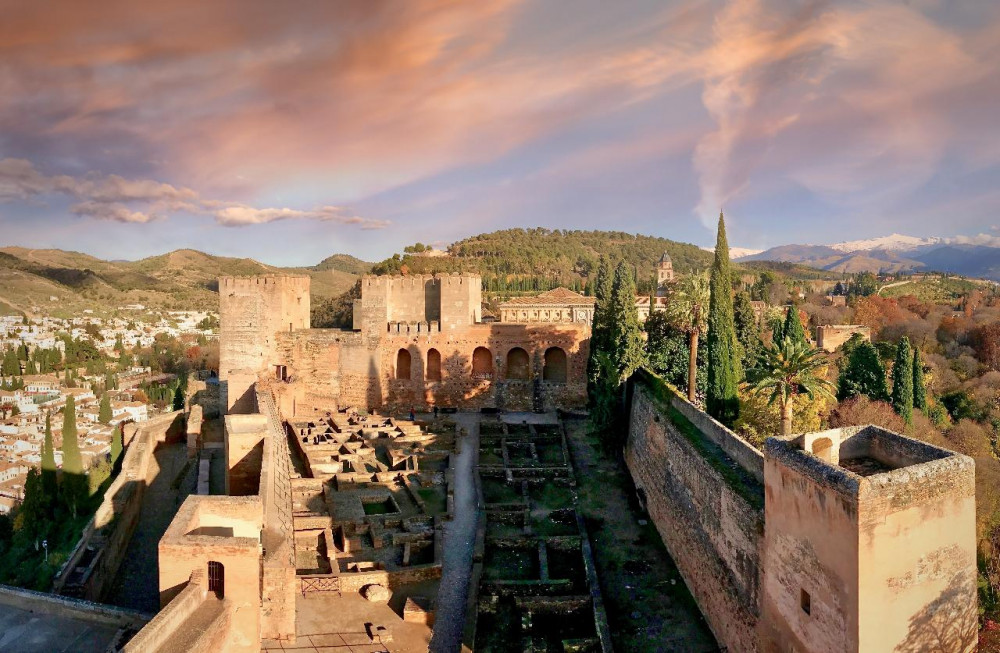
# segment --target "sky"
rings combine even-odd
[[[338,252],[378,261],[417,241],[440,246],[479,233],[514,227],[622,230],[711,246],[719,210],[725,210],[730,245],[760,249],[788,243],[829,243],[902,233],[915,236],[964,237],[1000,244],[1000,4],[992,0],[691,0],[488,0],[352,0],[273,3],[251,0],[0,2],[0,244],[71,249],[110,259],[135,259],[184,247],[282,265],[309,265]]]

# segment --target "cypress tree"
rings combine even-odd
[[[724,222],[724,216],[720,212],[714,262],[711,270],[710,285],[711,294],[708,322],[708,384],[706,400],[707,412],[725,424],[733,424],[739,415],[738,384],[741,374],[739,359],[739,348],[736,339],[729,254]]]
[[[859,344],[851,353],[847,364],[838,377],[837,400],[842,401],[860,395],[864,395],[875,401],[888,401],[889,397],[884,366],[875,347],[868,340]]]
[[[639,367],[643,364],[645,356],[643,340],[636,307],[636,291],[633,272],[625,262],[621,261],[615,270],[610,311],[609,338],[613,359],[616,365],[619,383],[624,382]]]
[[[602,349],[607,346],[607,339],[610,328],[610,312],[612,299],[614,276],[608,258],[601,256],[594,288],[596,301],[592,329],[592,348]]]
[[[21,373],[21,366],[16,352],[14,349],[10,349],[5,353],[0,371],[3,376],[19,376]]]
[[[913,361],[912,352],[908,338],[904,335],[898,343],[895,361],[893,368],[893,376],[892,403],[895,409],[903,418],[907,425],[912,424],[914,397],[913,374]]]
[[[920,348],[915,346],[913,354],[913,406],[925,412],[927,407],[926,386],[925,386],[923,365]]]
[[[109,424],[113,416],[110,401],[110,396],[108,392],[105,392],[101,397],[99,408],[98,421],[102,424]]]
[[[174,390],[172,402],[172,409],[176,411],[184,409],[185,405],[184,391],[179,383]]]
[[[63,497],[75,519],[79,502],[83,499],[84,489],[87,485],[77,436],[75,409],[75,399],[71,394],[67,399],[64,414],[62,441],[62,465],[63,477],[61,486]]]
[[[596,380],[600,376],[601,366],[597,357],[608,348],[608,334],[609,314],[612,292],[613,279],[607,257],[601,256],[595,280],[593,284],[593,293],[595,297],[595,302],[592,325],[588,363],[588,380],[593,402],[593,394],[596,390]]]
[[[47,413],[46,418],[45,433],[41,457],[41,471],[43,486],[48,497],[53,500],[57,497],[58,489],[57,468],[55,460],[51,424],[51,414]]]
[[[760,329],[751,303],[750,294],[746,290],[736,293],[734,300],[734,323],[738,345],[741,351],[741,367],[744,373],[756,366],[763,351],[763,343],[760,338]]]
[[[112,469],[116,466],[123,450],[122,434],[120,425],[116,425],[113,431],[111,440],[110,451]]]
[[[798,344],[809,344],[802,323],[797,306],[793,304],[788,308],[782,330],[782,337]]]

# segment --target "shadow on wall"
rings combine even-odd
[[[974,602],[959,610],[955,608],[956,598],[962,596],[970,596],[969,587],[975,587],[975,579],[970,577],[971,571],[960,571],[953,576],[938,598],[928,604],[910,619],[909,631],[905,639],[893,650],[898,653],[952,653],[956,651],[974,650],[973,646],[977,640],[978,626],[977,609]]]

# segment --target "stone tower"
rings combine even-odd
[[[975,650],[977,635],[975,484],[974,460],[873,426],[846,428],[767,440],[765,455],[765,513],[759,650],[766,653],[790,652],[943,651],[965,652]]]
[[[659,261],[657,267],[657,296],[666,296],[666,286],[674,280],[674,274],[671,257],[664,251]]]
[[[249,277],[223,277],[219,278],[220,312],[220,398],[229,413],[246,413],[255,411],[252,386],[261,374],[272,371],[270,367],[276,364],[276,333],[310,328],[310,277],[304,276],[278,275]]]

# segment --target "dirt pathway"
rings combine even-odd
[[[479,414],[458,414],[454,416],[459,425],[466,428],[469,434],[461,440],[461,452],[456,458],[454,476],[454,518],[445,525],[442,576],[437,597],[436,617],[433,636],[428,650],[434,653],[452,653],[460,651],[463,631],[478,517],[473,473],[479,446]]]
[[[605,452],[598,438],[587,434],[585,420],[570,420],[566,422],[569,446],[578,484],[579,509],[584,515],[591,541],[615,650],[636,653],[650,652],[707,653],[718,651],[718,646],[652,523],[636,509],[630,477],[622,463]]]

